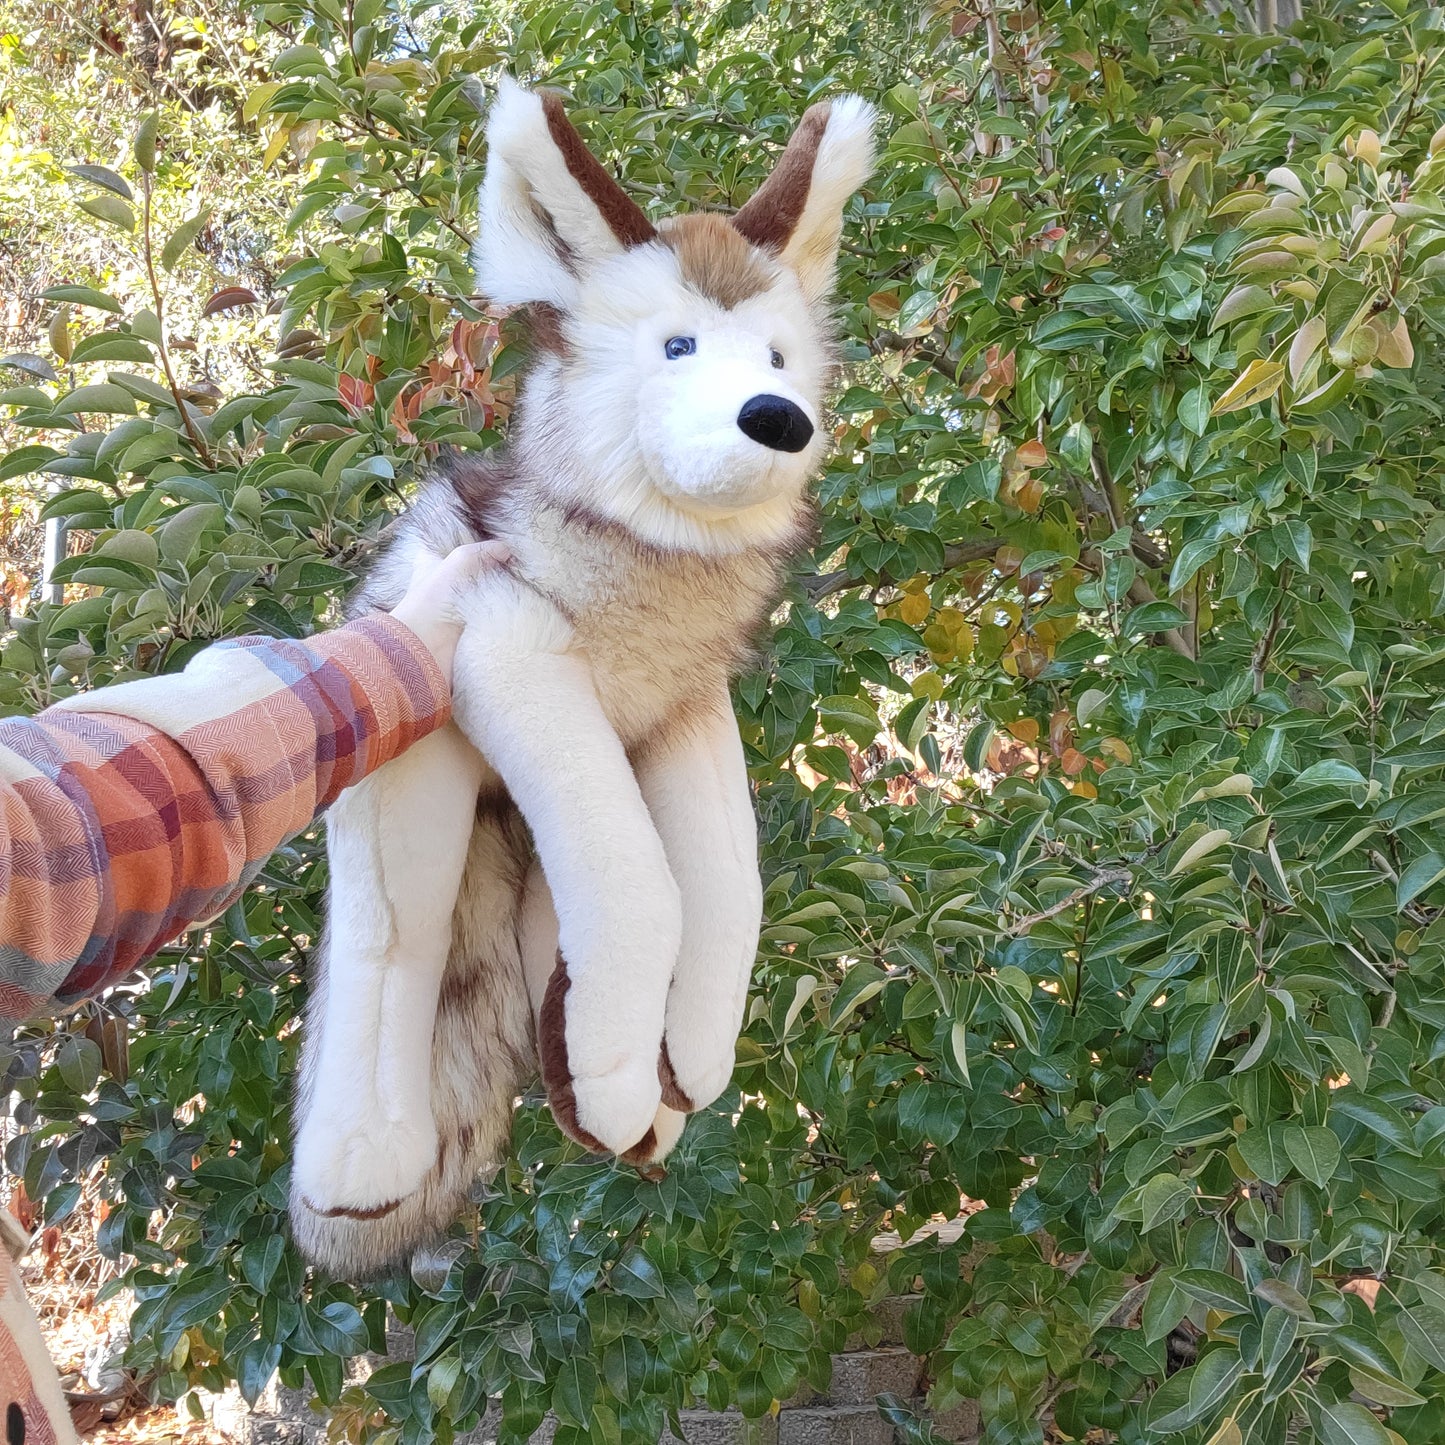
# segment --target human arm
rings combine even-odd
[[[193,922],[216,915],[238,896],[277,845],[307,826],[342,791],[444,724],[450,713],[447,667],[459,628],[453,595],[498,549],[467,548],[420,574],[393,617],[373,616],[305,641],[250,638],[218,643],[198,654],[183,672],[82,694],[29,719],[0,719],[0,1018],[24,1018],[51,999],[70,1002],[108,986]]]

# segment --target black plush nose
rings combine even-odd
[[[749,438],[772,449],[793,453],[801,451],[811,440],[814,428],[801,408],[784,398],[770,394],[761,394],[748,399],[738,414],[738,426]]]

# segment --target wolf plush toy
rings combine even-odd
[[[783,567],[812,527],[806,487],[827,446],[818,424],[831,364],[829,305],[844,205],[872,167],[872,109],[852,96],[808,109],[769,179],[736,215],[691,214],[653,224],[585,148],[556,98],[504,83],[492,110],[476,259],[484,292],[498,305],[526,308],[534,347],[506,450],[450,462],[426,482],[359,596],[360,609],[389,606],[400,596],[418,553],[491,537],[507,543],[512,559],[472,600],[454,672],[455,721],[351,791],[328,815],[329,924],[306,1024],[292,1194],[294,1234],[309,1257],[340,1274],[376,1271],[452,1221],[473,1178],[505,1148],[515,1096],[537,1065],[559,1125],[587,1147],[650,1164],[675,1145],[687,1116],[727,1088],[761,918],[755,823],[727,682],[777,597]]]

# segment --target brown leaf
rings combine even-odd
[[[250,288],[236,286],[224,288],[213,294],[204,305],[202,313],[203,317],[210,317],[222,311],[242,306],[258,304],[260,299]]]

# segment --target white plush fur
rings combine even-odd
[[[522,445],[547,446],[547,432],[564,416],[568,436],[577,442],[574,464],[558,478],[585,502],[654,544],[719,554],[768,543],[787,535],[794,525],[799,492],[827,450],[819,403],[827,364],[824,328],[790,273],[780,269],[769,291],[727,310],[690,289],[679,275],[673,256],[658,242],[605,262],[577,302],[571,328],[575,357],[570,364],[549,366],[538,380],[547,404],[536,408],[539,425],[523,415]],[[747,437],[736,424],[743,403],[759,394],[777,395],[798,405],[815,427],[811,444],[797,454],[774,451]],[[667,360],[664,343],[678,334],[696,339],[695,355]],[[770,364],[773,349],[784,357],[783,369]]]
[[[759,925],[761,897],[750,789],[726,687],[775,599],[781,563],[806,535],[805,487],[824,455],[823,395],[830,374],[826,296],[843,205],[871,157],[871,111],[853,97],[834,102],[798,228],[778,256],[751,253],[764,289],[727,307],[694,289],[663,239],[623,250],[566,168],[537,98],[505,85],[491,116],[477,260],[483,288],[506,305],[542,301],[565,311],[566,346],[527,371],[505,463],[467,462],[425,486],[367,581],[362,607],[391,607],[401,596],[420,548],[443,552],[484,529],[511,549],[508,567],[488,576],[469,599],[454,671],[454,728],[417,746],[339,803],[327,820],[332,902],[303,1054],[291,1220],[302,1251],[339,1274],[371,1273],[454,1219],[473,1179],[501,1159],[515,1096],[534,1067],[532,1013],[543,1004],[560,948],[568,982],[561,1016],[577,1126],[612,1151],[660,1160],[680,1138],[685,1116],[661,1102],[660,1053],[664,1040],[675,1084],[699,1108],[727,1089]],[[818,428],[802,452],[770,451],[737,428],[741,405],[762,393],[791,400]],[[663,344],[674,334],[695,338],[696,354],[668,361]]]
[[[677,956],[681,927],[678,890],[624,748],[600,704],[586,658],[573,650],[573,629],[553,606],[532,589],[501,573],[485,582],[463,605],[469,625],[458,648],[453,685],[457,721],[503,779],[531,829],[556,910],[560,946],[572,981],[566,1004],[566,1038],[580,1125],[609,1148],[624,1153],[644,1135],[661,1104],[657,1062],[662,1039],[667,988]]]
[[[437,1139],[430,1098],[430,1067],[438,994],[452,939],[452,923],[474,818],[482,758],[451,725],[417,743],[398,759],[343,795],[328,815],[328,853],[331,876],[326,948],[346,961],[344,980],[332,977],[312,994],[308,1024],[318,1044],[303,1123],[297,1138],[293,1185],[313,1211],[372,1208],[395,1201],[417,1189],[436,1159]]]
[[[488,118],[488,161],[480,198],[478,235],[473,252],[481,290],[500,305],[542,301],[565,308],[574,303],[579,280],[556,243],[559,237],[575,261],[593,263],[622,249],[591,200],[572,178],[550,133],[540,98],[504,76]]]
[[[874,130],[876,110],[859,96],[849,94],[831,101],[827,125],[816,158],[807,200],[799,222],[782,252],[782,261],[795,272],[805,295],[814,302],[826,296],[833,287],[844,205],[871,173],[875,161]]]
[[[726,1090],[733,1070],[735,1038],[741,1026],[749,976],[757,948],[762,907],[756,829],[743,752],[728,695],[720,691],[690,729],[639,768],[641,788],[682,898],[682,940],[667,999],[666,1034],[674,1076],[695,1107],[706,1107]]]

